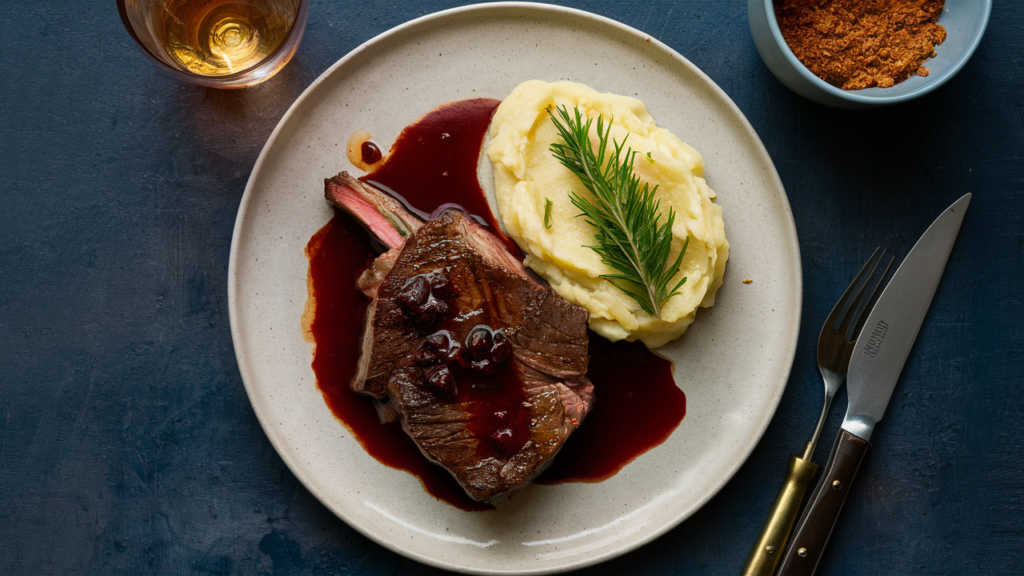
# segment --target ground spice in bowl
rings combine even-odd
[[[912,75],[926,76],[930,73],[923,63],[935,55],[935,46],[946,40],[946,30],[937,23],[945,0],[774,0],[774,10],[781,33],[796,57],[814,74],[828,83],[845,90],[856,90],[874,87],[887,88],[904,81]]]

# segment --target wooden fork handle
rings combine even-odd
[[[796,527],[791,542],[782,559],[778,576],[812,576],[815,572],[858,470],[870,446],[870,442],[841,429],[829,460],[823,472],[822,477]]]

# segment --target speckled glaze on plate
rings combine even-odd
[[[801,305],[801,272],[797,237],[787,197],[772,163],[754,131],[730,99],[692,64],[658,41],[619,23],[581,11],[537,4],[491,4],[466,7],[426,16],[384,33],[345,56],[308,88],[281,120],[254,167],[239,210],[232,243],[228,288],[232,335],[240,371],[254,410],[275,449],[302,483],[333,512],[357,530],[390,549],[427,564],[462,572],[488,574],[543,574],[585,567],[632,550],[668,531],[708,501],[737,471],[765,431],[784,389],[795,352]],[[441,102],[476,97],[504,98],[518,83],[531,78],[580,81],[598,90],[641,97],[658,124],[667,128],[704,154],[708,182],[719,195],[732,252],[716,307],[702,311],[685,336],[661,351],[675,362],[677,383],[688,396],[687,417],[669,439],[604,482],[530,486],[491,512],[466,513],[429,496],[412,475],[385,467],[369,456],[329,411],[315,385],[310,344],[303,340],[300,321],[307,295],[305,244],[333,213],[323,198],[323,178],[353,168],[345,158],[345,141],[355,130],[367,128],[386,147],[407,124]],[[484,186],[492,185],[483,162]]]

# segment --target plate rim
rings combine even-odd
[[[340,58],[323,72],[293,101],[268,138],[254,164],[239,204],[231,240],[228,271],[228,304],[230,331],[237,365],[251,408],[275,451],[299,482],[324,506],[357,532],[389,550],[429,566],[461,573],[478,574],[552,574],[589,567],[633,551],[659,538],[689,518],[722,490],[748,459],[763,437],[778,408],[792,372],[802,319],[803,287],[802,263],[797,231],[789,199],[776,167],[759,136],[737,105],[710,77],[674,49],[642,31],[605,16],[574,8],[528,2],[496,2],[465,5],[427,14],[393,27],[367,40]],[[794,257],[791,262],[795,287],[792,305],[794,313],[785,353],[786,357],[783,383],[770,401],[771,409],[766,412],[759,431],[712,490],[688,509],[683,510],[671,521],[626,545],[594,555],[585,560],[554,567],[512,571],[474,568],[428,557],[390,542],[350,519],[344,511],[335,506],[313,485],[295,471],[296,467],[276,431],[253,399],[251,369],[241,348],[242,335],[239,326],[237,270],[239,245],[255,185],[270,150],[281,132],[303,102],[338,69],[375,45],[385,42],[392,36],[460,13],[500,11],[515,9],[538,14],[553,13],[611,27],[655,45],[674,61],[688,69],[731,111],[751,139],[756,154],[769,170],[766,178],[781,194],[779,198],[785,221],[786,240]]]

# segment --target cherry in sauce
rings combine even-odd
[[[313,365],[318,387],[333,413],[378,461],[417,476],[430,494],[464,510],[489,510],[494,506],[473,501],[446,471],[430,463],[397,423],[381,424],[370,400],[350,391],[348,384],[354,374],[367,299],[355,287],[356,278],[376,255],[364,230],[349,216],[337,210],[333,219],[311,238],[307,246],[314,312],[310,332],[316,344]],[[580,428],[573,434],[539,483],[550,484],[573,481],[596,482],[610,477],[635,458],[664,441],[685,416],[685,396],[673,381],[671,364],[638,343],[610,343],[592,333],[588,376],[595,386],[596,404]],[[428,214],[447,202],[458,204],[490,225],[492,231],[500,231],[476,176],[481,147],[492,115],[499,102],[488,98],[454,102],[437,108],[403,131],[383,163],[362,179],[393,192],[419,213]],[[472,394],[480,409],[493,415],[480,421],[476,435],[490,439],[490,450],[515,451],[526,439],[529,424],[516,405],[522,401],[510,374],[499,369],[492,377],[453,362],[449,364],[461,397]]]

